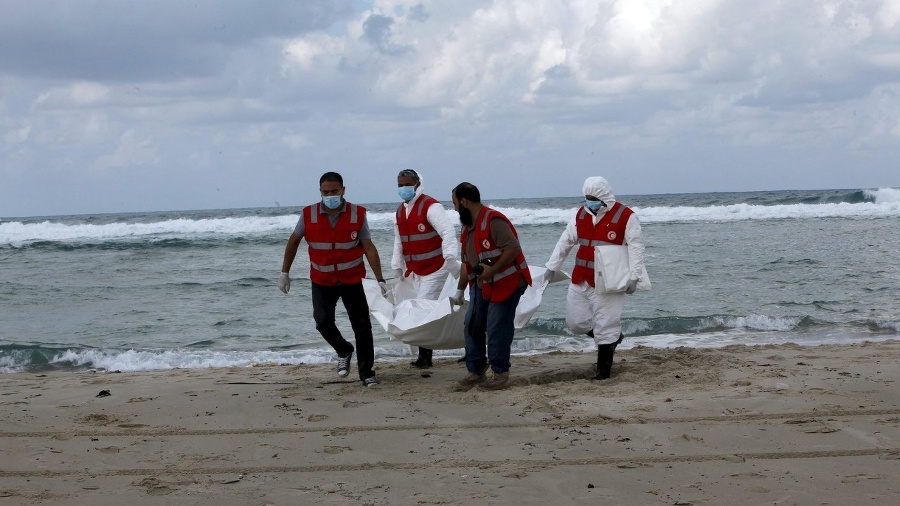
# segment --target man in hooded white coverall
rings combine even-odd
[[[391,266],[397,279],[412,278],[419,283],[416,298],[431,300],[437,300],[449,275],[459,275],[460,268],[459,251],[454,227],[442,205],[435,199],[423,193],[421,176],[415,170],[407,169],[399,172],[397,179],[398,194],[403,202],[397,210],[395,222],[395,239]],[[410,362],[414,368],[431,368],[433,350],[419,346],[417,361]]]
[[[621,317],[626,295],[634,293],[642,276],[647,275],[643,264],[644,244],[639,219],[629,208],[617,202],[608,182],[603,177],[589,177],[584,181],[583,190],[585,201],[567,225],[546,265],[548,277],[559,270],[573,246],[579,245],[572,277],[567,295],[566,324],[573,333],[591,335],[598,347],[597,374],[592,379],[602,380],[610,377],[615,349],[624,337],[621,330]],[[627,259],[629,265],[620,267],[630,270],[630,277],[623,292],[605,292],[595,286],[600,280],[600,266],[594,263],[602,260],[595,257],[595,246],[607,244],[627,246]],[[622,256],[619,261],[624,262],[626,258]]]

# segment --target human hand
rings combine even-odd
[[[451,305],[462,306],[465,302],[464,294],[464,290],[458,289],[455,294],[456,295],[450,298]]]
[[[392,270],[394,278],[403,280],[402,279],[406,276],[404,276],[404,270],[399,268],[395,269]]]
[[[449,258],[445,260],[446,269],[450,274],[458,275],[460,272],[462,263],[459,259],[453,258]]]
[[[555,277],[556,271],[550,270],[549,269],[545,271],[543,278],[544,284],[549,284],[553,279]]]
[[[288,294],[290,287],[291,283],[289,273],[281,272],[278,282],[278,287],[284,294]]]
[[[385,281],[379,281],[378,284],[380,288],[381,292],[382,297],[387,297],[388,289],[387,290],[387,285]]]
[[[473,268],[473,273],[480,279],[484,281],[490,281],[494,274],[493,264],[485,262],[478,262]]]
[[[633,294],[636,290],[637,285],[639,280],[635,279],[630,279],[632,280],[629,280],[626,286],[625,293],[628,294]]]

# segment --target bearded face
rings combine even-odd
[[[459,215],[459,219],[462,225],[468,227],[473,227],[473,218],[472,214],[470,210],[464,207],[460,206],[458,210]]]

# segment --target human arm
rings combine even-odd
[[[279,280],[279,289],[286,294],[290,291],[290,279],[289,275],[290,269],[294,260],[300,244],[302,237],[295,232],[290,236],[286,245],[283,259],[283,263]]]
[[[465,293],[464,291],[468,283],[468,276],[466,264],[461,262],[461,266],[457,286],[457,290],[454,296],[450,297],[451,304],[458,305],[462,305],[465,299]]]
[[[574,216],[569,222],[560,237],[546,265],[547,270],[552,272],[559,271],[566,258],[571,250],[577,242],[577,230]]]
[[[442,253],[445,261],[458,261],[460,257],[459,250],[459,241],[454,227],[444,208],[439,202],[428,207],[426,215],[426,219],[440,236],[442,240]]]
[[[380,283],[384,283],[385,281],[382,274],[380,258],[376,247],[371,239],[360,239],[360,243],[364,251],[364,253],[376,279]]]
[[[643,259],[645,247],[639,220],[636,214],[632,214],[629,219],[626,225],[625,236],[625,242],[627,247],[628,253],[630,273],[630,278],[625,290],[625,294],[631,294],[636,291],[638,282],[644,271],[644,259]]]
[[[394,277],[400,279],[405,278],[406,265],[403,256],[402,245],[398,226],[395,221],[394,228],[394,239],[392,256],[391,261],[391,267]]]

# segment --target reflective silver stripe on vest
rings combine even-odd
[[[426,199],[422,196],[417,204],[417,208],[418,208],[416,212],[419,216],[421,216],[423,212]]]
[[[333,243],[313,242],[308,242],[309,247],[313,249],[322,250],[331,250],[332,248],[338,250],[347,250],[352,249],[359,245],[359,240],[356,240],[348,242],[340,242],[332,244]]]
[[[401,235],[400,237],[403,242],[423,240],[430,239],[439,236],[438,231],[434,231],[429,233],[408,235]]]
[[[492,277],[492,281],[496,282],[496,281],[518,272],[518,269],[515,263],[512,263],[508,268]]]
[[[335,243],[334,245],[334,249],[341,250],[347,250],[355,248],[359,245],[359,240],[353,240],[355,241]]]
[[[518,264],[514,261],[512,264],[503,271],[493,276],[491,280],[495,282],[508,276],[518,273],[520,269],[524,270],[528,270],[527,261],[523,262],[522,264]]]
[[[609,243],[599,240],[590,240],[579,238],[577,243],[581,246],[588,246],[590,247],[595,246],[599,246],[604,245]]]
[[[611,222],[612,224],[618,223],[619,220],[625,209],[625,206],[620,204],[618,209],[613,218]]]
[[[310,222],[313,224],[317,223],[318,219],[318,215],[320,214],[320,205],[322,204],[315,204],[312,208],[310,213],[311,215]]]
[[[442,256],[442,250],[438,249],[427,253],[422,254],[410,255],[403,255],[404,261],[408,262],[412,260],[415,261],[420,261]]]
[[[479,261],[489,260],[498,257],[502,255],[502,251],[498,248],[490,251],[485,251],[479,254]]]
[[[337,270],[342,271],[350,269],[359,265],[363,263],[363,258],[361,257],[357,259],[349,262],[341,263],[334,265],[321,265],[311,262],[310,265],[312,268],[324,273],[329,272],[333,272]]]
[[[594,262],[592,261],[588,261],[576,258],[575,263],[576,266],[586,267],[590,269],[594,269]]]

